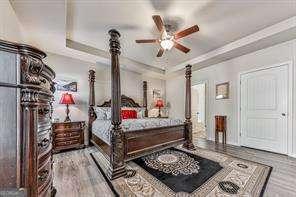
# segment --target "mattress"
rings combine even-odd
[[[141,119],[126,119],[122,120],[122,122],[121,126],[124,132],[125,131],[129,131],[146,129],[151,128],[162,127],[178,125],[183,124],[183,121],[179,119],[163,118],[145,118]],[[111,124],[111,120],[102,120],[98,119],[93,122],[92,126],[92,130],[93,134],[94,134],[106,143],[110,145],[110,133],[112,125]]]

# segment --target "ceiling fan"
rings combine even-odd
[[[160,16],[158,15],[153,15],[152,17],[157,27],[161,34],[159,39],[149,39],[135,40],[137,44],[138,43],[156,43],[160,44],[161,47],[158,52],[157,57],[161,57],[163,54],[165,50],[169,50],[173,47],[174,47],[185,53],[189,53],[190,49],[177,42],[178,39],[182,38],[198,31],[199,31],[199,27],[196,25],[181,31],[179,31],[170,35],[167,31],[163,22]]]

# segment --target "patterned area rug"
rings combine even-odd
[[[180,148],[170,148],[132,161],[127,164],[128,172],[127,176],[111,181],[113,187],[120,196],[130,196],[134,197],[147,196],[161,197],[166,196],[186,197],[193,196],[239,196],[250,197],[263,196],[264,190],[268,180],[271,171],[271,167],[261,164],[233,157],[223,154],[199,148],[194,151],[190,151]],[[96,152],[95,157],[99,157]]]

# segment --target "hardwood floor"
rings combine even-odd
[[[54,184],[57,189],[57,197],[63,196],[64,197],[86,197],[84,196],[91,197],[93,196],[98,197],[106,197],[113,196],[112,193],[104,179],[97,168],[89,153],[96,151],[97,150],[93,147],[85,149],[70,151],[54,155]],[[201,139],[196,139],[194,142],[196,146],[223,153],[272,166],[273,168],[264,196],[269,197],[296,197],[296,159],[282,155],[248,148],[229,145],[224,146],[221,144],[215,144],[214,142]]]
[[[56,197],[112,197],[113,194],[105,180],[102,175],[99,171],[93,160],[90,155],[90,153],[96,151],[94,146],[86,149],[74,150],[60,153],[54,155],[54,167],[53,165],[54,173],[54,186],[56,187],[57,191]]]

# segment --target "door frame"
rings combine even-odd
[[[288,94],[287,99],[288,97],[287,121],[287,150],[287,155],[292,156],[293,142],[293,131],[292,127],[293,115],[293,62],[291,61],[288,61],[280,63],[264,66],[246,71],[240,72],[238,78],[239,78],[238,83],[238,134],[237,132],[238,138],[238,145],[241,146],[241,131],[241,83],[242,75],[268,69],[279,67],[286,65],[287,65],[288,69],[288,75],[287,73],[288,83],[288,91],[287,89]]]
[[[208,80],[201,80],[193,82],[192,81],[191,88],[194,86],[201,84],[205,84],[205,125],[206,139],[208,139],[208,133],[207,135],[208,125],[208,118],[209,114],[208,111],[209,95],[208,84],[209,84]]]

